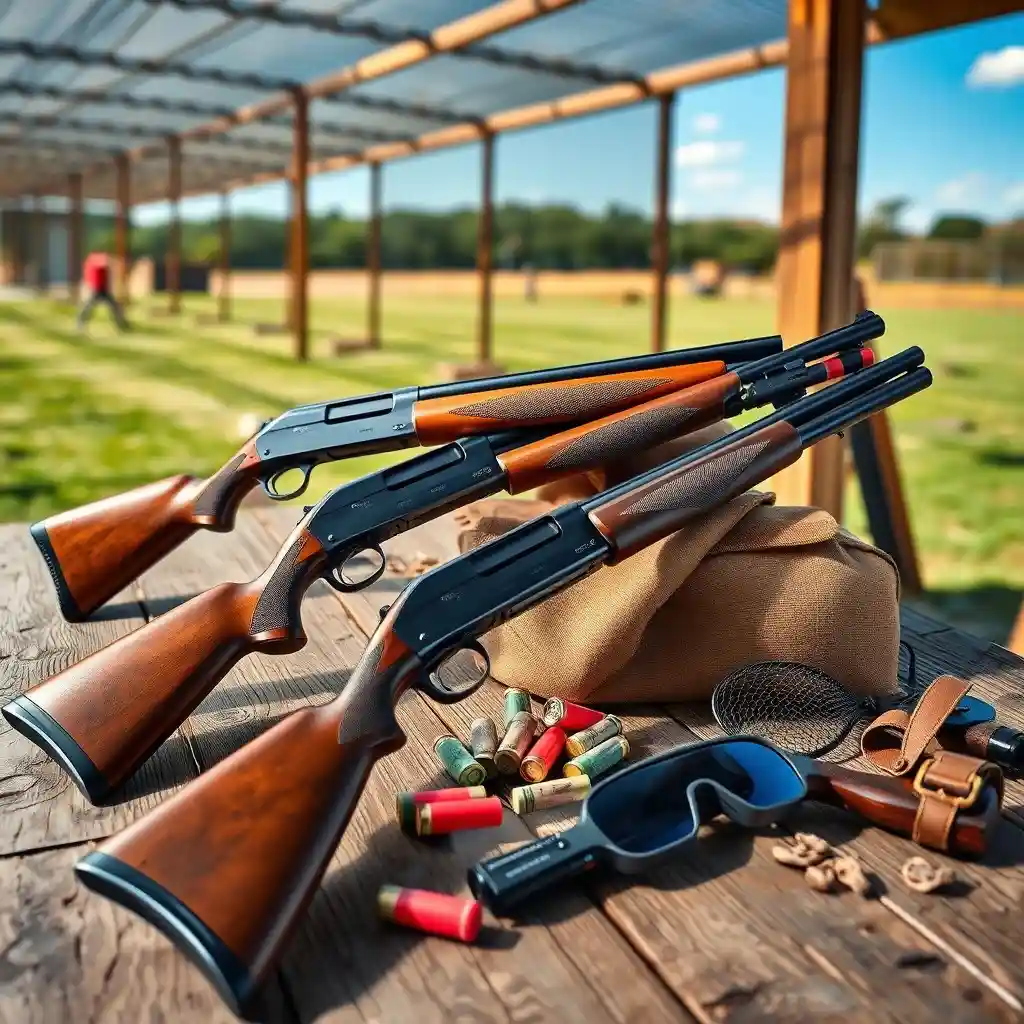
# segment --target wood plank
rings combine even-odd
[[[754,838],[729,826],[681,858],[681,865],[639,884],[612,879],[595,887],[602,909],[698,1020],[711,1020],[738,1013],[751,1020],[768,1016],[789,1019],[924,1019],[941,1000],[955,1020],[1010,1019],[1010,1008],[958,964],[935,958],[935,948],[916,930],[877,903],[865,904],[853,898],[824,899],[771,859],[769,838]],[[641,715],[632,707],[624,710],[624,721],[637,757],[695,738],[694,733],[660,713]],[[502,687],[489,685],[455,705],[431,707],[453,732],[465,737],[472,719],[483,713],[500,719]],[[388,549],[411,561],[418,551],[440,557],[452,554],[454,526],[449,518],[391,541]],[[392,600],[400,581],[384,579],[373,588],[341,599],[358,625],[368,631],[376,625],[378,605]],[[526,817],[531,828],[542,835],[572,823],[574,810],[560,808]],[[907,966],[921,960],[923,968]]]
[[[581,895],[571,907],[580,917],[566,933],[578,940],[581,927],[588,932],[584,948],[595,957],[592,963],[577,950],[570,956],[542,917],[528,923],[513,935],[498,927],[472,948],[382,925],[376,919],[374,896],[383,881],[465,893],[467,867],[500,844],[531,838],[527,828],[509,812],[505,827],[430,845],[403,836],[395,821],[394,792],[444,784],[431,747],[446,726],[417,694],[406,695],[397,715],[410,740],[404,748],[379,763],[371,778],[323,884],[284,961],[281,978],[303,1021],[393,1020],[445,1021],[471,1007],[480,1020],[540,1019],[547,1007],[559,1006],[560,1019],[579,1022],[635,1020],[639,1011],[656,1023],[690,1019],[615,930]],[[196,754],[205,768],[225,755],[230,748],[261,731],[298,703],[330,699],[364,649],[365,637],[350,621],[332,590],[318,586],[303,605],[303,621],[310,641],[300,653],[286,658],[253,658],[241,663],[190,719]],[[286,513],[276,509],[241,518],[231,550],[252,576],[267,565],[293,525]]]
[[[116,831],[161,799],[163,792],[195,776],[196,768],[185,740],[177,735],[152,759],[112,805],[100,808],[89,804],[66,775],[40,749],[2,722],[0,726],[0,808],[5,827],[0,831],[0,855],[104,837]],[[88,623],[71,625],[61,617],[50,576],[24,524],[0,526],[0,698],[5,702],[98,649],[144,624],[144,615],[130,587]]]
[[[177,955],[155,930],[132,914],[78,886],[71,868],[85,848],[46,851],[0,861],[0,1020],[22,1024],[51,1024],[58,1021],[90,1021],[131,1024],[145,1020],[202,1021],[206,1024],[227,1024],[235,1019],[198,972],[185,959]],[[286,1022],[295,1020],[280,1002],[272,1019]]]

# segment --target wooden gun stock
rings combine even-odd
[[[299,611],[302,596],[322,570],[322,545],[299,525],[267,571],[248,584],[226,583],[197,596],[26,692],[4,707],[3,713],[13,727],[38,744],[66,769],[90,801],[99,802],[134,773],[242,657],[257,650],[273,653],[291,653],[306,644]]]
[[[394,718],[393,705],[419,669],[419,661],[390,631],[386,620],[337,699],[326,705],[293,713],[79,862],[75,871],[86,886],[140,914],[172,939],[202,969],[235,1012],[252,1020],[258,1009],[258,991],[320,881],[375,762],[406,742]]]
[[[231,529],[239,502],[257,483],[258,458],[251,441],[213,476],[203,481],[184,475],[167,478],[45,519],[31,526],[31,533],[45,560],[56,589],[62,614],[70,622],[82,621],[201,527],[223,532]]]
[[[912,835],[920,800],[914,790],[912,778],[888,776],[847,769],[827,762],[815,761],[813,769],[806,774],[810,798],[850,810],[872,823],[889,831],[908,837]],[[1000,798],[994,787],[987,787],[979,798],[977,805],[958,814],[949,841],[950,853],[980,857],[985,851],[989,837],[1000,820]]]

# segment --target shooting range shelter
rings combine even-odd
[[[779,330],[791,344],[848,321],[855,309],[853,281],[863,48],[1019,10],[1019,0],[879,0],[708,0],[675,4],[654,0],[440,0],[427,4],[367,0],[349,17],[304,0],[262,6],[241,0],[132,0],[115,7],[89,0],[38,0],[7,5],[0,14],[0,195],[17,201],[0,226],[0,280],[22,282],[43,251],[66,245],[66,277],[77,294],[83,243],[82,211],[85,200],[114,201],[119,294],[127,300],[132,205],[164,200],[171,203],[165,271],[169,312],[181,311],[181,235],[179,205],[182,197],[221,194],[220,319],[230,318],[230,190],[286,178],[290,197],[288,324],[296,360],[308,359],[308,179],[315,174],[369,165],[371,211],[367,231],[368,309],[366,346],[381,345],[381,213],[384,163],[455,145],[478,144],[481,154],[477,360],[492,362],[493,195],[502,133],[644,102],[658,105],[652,251],[652,348],[664,347],[667,322],[673,104],[684,101],[686,88],[780,65],[787,68],[781,246],[777,270]],[[921,587],[885,416],[852,430],[854,455],[876,541],[898,560],[908,593]],[[773,482],[783,502],[816,504],[842,516],[843,441],[833,439],[816,447]],[[37,212],[41,196],[67,198],[62,217]]]

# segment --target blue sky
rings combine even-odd
[[[1024,213],[1024,13],[870,49],[866,60],[859,209],[865,213],[879,199],[900,195],[913,200],[904,221],[912,229],[925,229],[939,211],[970,212],[993,220]],[[675,109],[675,164],[673,176],[673,210],[675,217],[750,216],[777,222],[780,204],[785,77],[780,69],[680,92]],[[496,146],[496,195],[498,200],[562,201],[596,212],[615,201],[650,212],[652,201],[655,112],[649,105],[499,137]],[[387,164],[384,175],[384,205],[443,209],[477,202],[479,159],[477,147],[463,147]],[[312,178],[309,205],[315,213],[338,207],[351,216],[364,216],[368,206],[366,170],[361,168]],[[284,186],[277,183],[237,192],[232,199],[234,211],[284,212]],[[199,198],[182,204],[185,217],[213,215],[217,201]],[[164,204],[138,209],[137,223],[151,223],[167,216]]]

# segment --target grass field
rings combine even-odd
[[[333,356],[330,336],[362,337],[364,310],[360,300],[314,301],[312,360],[304,366],[291,361],[287,336],[255,336],[248,323],[280,319],[281,302],[254,300],[236,303],[237,324],[199,327],[145,314],[150,302],[132,307],[136,330],[120,338],[99,312],[88,337],[77,335],[70,312],[53,302],[0,302],[0,365],[5,395],[0,411],[0,521],[31,520],[175,472],[208,473],[221,465],[240,443],[239,422],[243,415],[270,416],[294,404],[436,379],[438,363],[471,360],[475,325],[472,304],[462,299],[385,296],[384,347],[380,352]],[[925,348],[937,381],[931,390],[896,409],[894,419],[899,454],[930,603],[948,617],[992,639],[1005,640],[1024,587],[1024,316],[1010,312],[881,310],[889,323],[883,354],[916,343]],[[644,351],[650,311],[587,299],[548,300],[532,307],[511,298],[495,305],[495,359],[509,371]],[[720,302],[685,299],[673,303],[672,345],[695,345],[770,333],[775,324],[773,304],[755,300]],[[397,456],[354,460],[317,470],[313,492],[391,460]],[[864,521],[854,483],[847,518],[850,527],[863,533]],[[212,308],[206,300],[188,298],[189,313]]]

